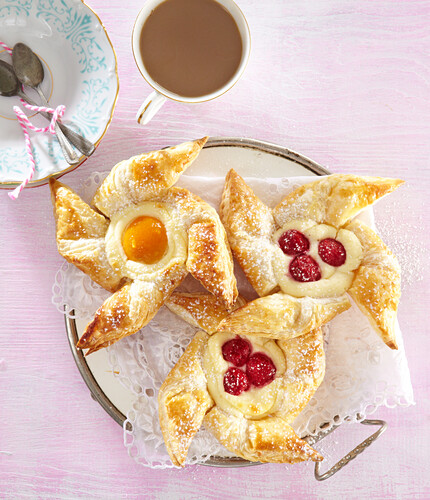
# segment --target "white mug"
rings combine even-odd
[[[167,99],[185,103],[197,103],[211,100],[227,92],[240,78],[244,71],[249,58],[250,50],[250,31],[246,20],[242,12],[233,0],[215,0],[228,11],[233,18],[238,28],[242,41],[242,56],[238,67],[233,77],[220,88],[212,93],[196,97],[186,97],[179,95],[164,88],[151,78],[144,65],[140,52],[140,35],[143,27],[147,19],[155,8],[165,0],[147,0],[144,6],[139,13],[134,24],[132,35],[132,48],[135,61],[140,72],[145,79],[155,90],[148,97],[140,107],[136,115],[138,123],[145,125],[152,119],[162,106]]]

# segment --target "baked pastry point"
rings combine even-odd
[[[325,369],[325,362],[321,324],[351,305],[346,298],[320,301],[318,318],[310,320],[308,311],[292,302],[300,303],[300,299],[291,298],[288,314],[296,319],[290,323],[294,334],[287,338],[275,340],[254,334],[245,335],[240,324],[234,325],[232,330],[219,329],[220,324],[228,324],[229,312],[219,300],[206,294],[187,294],[175,292],[166,302],[166,306],[190,324],[202,328],[195,336],[160,388],[158,400],[160,424],[167,450],[174,465],[183,467],[192,438],[203,424],[225,447],[238,456],[251,461],[293,463],[308,460],[319,461],[324,458],[303,440],[297,436],[289,424],[304,408],[322,381]],[[236,313],[244,307],[245,300],[240,296],[234,307]]]
[[[229,309],[237,298],[236,280],[234,275],[232,257],[223,226],[215,210],[200,198],[186,189],[172,186],[197,157],[206,141],[207,137],[162,150],[139,155],[117,164],[95,192],[92,208],[67,186],[54,179],[49,180],[56,223],[56,236],[59,253],[68,261],[75,265],[112,294],[96,312],[94,318],[87,326],[76,347],[87,350],[87,354],[94,352],[136,332],[150,321],[173,291],[190,272]]]
[[[403,184],[403,180],[374,177],[361,177],[353,175],[330,175],[303,185],[289,194],[273,209],[265,205],[239,175],[231,169],[227,175],[220,208],[220,215],[225,227],[232,251],[253,287],[261,298],[249,303],[228,317],[225,328],[242,323],[247,333],[258,333],[273,337],[284,336],[286,330],[290,331],[287,318],[282,317],[282,301],[289,302],[289,296],[300,298],[305,302],[314,299],[333,298],[348,293],[368,319],[385,344],[393,349],[397,349],[395,323],[400,294],[400,268],[396,259],[377,234],[362,222],[353,218],[364,209]],[[267,317],[277,318],[272,322],[266,321]],[[283,328],[283,321],[288,328]]]

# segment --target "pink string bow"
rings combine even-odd
[[[33,178],[36,168],[36,162],[34,158],[32,145],[28,129],[29,129],[35,132],[48,132],[55,136],[55,125],[57,121],[63,117],[66,109],[64,105],[59,105],[56,109],[40,106],[33,106],[29,104],[22,99],[20,99],[22,105],[29,110],[39,112],[46,112],[52,115],[51,121],[47,127],[42,128],[36,127],[31,123],[26,115],[19,106],[14,106],[13,109],[17,117],[18,122],[23,132],[25,141],[25,145],[30,165],[30,170],[24,181],[11,192],[7,194],[12,200],[16,200],[21,192]],[[0,40],[0,46],[4,48],[9,54],[12,54],[12,50],[4,43]]]

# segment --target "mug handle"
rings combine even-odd
[[[166,100],[165,96],[154,90],[147,98],[141,106],[138,111],[136,115],[136,119],[139,124],[145,125],[152,119],[162,106]]]

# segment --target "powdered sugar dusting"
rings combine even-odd
[[[395,353],[385,346],[356,307],[343,313],[330,323],[330,336],[325,348],[327,356],[327,366],[325,378],[320,387],[293,425],[296,432],[302,436],[316,431],[326,423],[339,423],[347,419],[358,421],[364,418],[381,405],[409,405],[414,403],[408,368],[399,329],[397,334],[400,341],[399,350]],[[137,334],[126,338],[108,349],[113,369],[123,384],[135,396],[135,401],[128,414],[124,429],[124,443],[130,454],[139,464],[155,468],[173,467],[165,449],[158,422],[157,392],[161,384],[193,336],[195,329],[162,308],[152,322]],[[58,275],[53,296],[60,311],[65,304],[69,313],[75,307],[79,314],[91,315],[108,294],[71,265],[64,264]],[[292,190],[292,186],[309,180],[309,178],[288,179],[288,186],[283,186],[279,179],[245,179],[265,203],[273,206],[283,195],[281,188]],[[194,439],[188,457],[188,464],[207,460],[210,455],[231,456],[210,433],[202,429]],[[205,198],[217,206],[225,179],[190,178],[190,184],[183,176],[181,183],[193,191],[205,193]],[[402,250],[398,251],[392,235],[397,234],[396,227],[387,225],[384,232],[384,220],[378,220],[383,238],[402,263]],[[240,290],[247,299],[256,297],[240,270],[236,273]],[[188,292],[203,290],[190,276],[182,285]],[[385,214],[381,218],[389,217],[393,224],[401,224],[394,210],[392,218]],[[373,217],[367,212],[361,215],[369,225]],[[331,453],[323,446],[324,455]]]
[[[381,213],[376,211],[376,220],[378,231],[385,242],[398,259],[402,272],[402,284],[405,286],[410,286],[423,279],[423,271],[426,267],[427,258],[429,249],[422,245],[421,239],[416,236],[422,232],[424,225],[423,219],[421,215],[417,213],[415,224],[404,224],[403,219],[399,215],[404,208],[398,201],[391,201],[389,209]],[[423,207],[424,212],[428,207]]]

